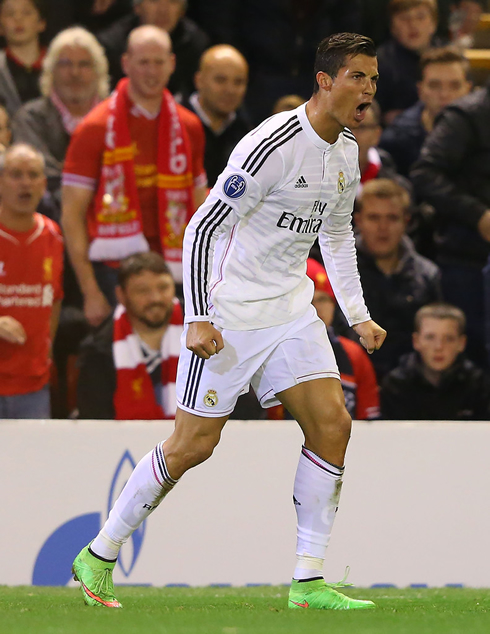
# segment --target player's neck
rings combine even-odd
[[[319,98],[315,93],[306,104],[306,114],[313,129],[319,137],[331,145],[336,142],[340,133],[342,132],[343,126],[325,111],[325,106],[321,102]]]
[[[37,38],[33,40],[19,45],[9,45],[8,48],[11,53],[28,68],[32,66],[39,58],[41,51],[38,40]]]
[[[17,232],[26,232],[30,231],[34,228],[35,224],[34,214],[24,213],[18,213],[5,207],[6,206],[0,204],[0,224],[1,224],[8,229]]]
[[[128,85],[128,93],[131,100],[152,115],[156,115],[160,111],[162,102],[162,93],[157,97],[149,99],[145,98],[141,95],[135,92],[130,82]]]

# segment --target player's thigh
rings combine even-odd
[[[322,427],[336,426],[341,417],[343,423],[350,418],[345,407],[345,399],[340,381],[335,378],[319,378],[298,384],[275,395],[298,422],[304,432]]]

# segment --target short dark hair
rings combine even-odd
[[[466,79],[469,79],[470,75],[470,62],[460,50],[453,46],[445,46],[441,47],[434,47],[430,48],[422,54],[419,65],[420,77],[422,80],[425,69],[432,64],[443,64],[460,63],[463,67]]]
[[[330,36],[321,41],[317,49],[314,66],[314,72],[315,76],[313,93],[318,92],[319,86],[316,78],[317,72],[324,72],[334,79],[337,75],[339,71],[346,63],[347,57],[354,57],[361,54],[370,57],[376,57],[376,48],[372,39],[368,37],[354,33],[339,33]]]
[[[415,315],[414,327],[414,331],[418,333],[420,332],[422,322],[424,318],[442,319],[450,319],[455,321],[457,325],[458,333],[460,336],[465,334],[466,326],[466,318],[464,312],[459,308],[453,305],[441,302],[426,305],[420,308]]]
[[[118,272],[118,282],[121,288],[125,288],[130,277],[140,274],[145,271],[149,271],[158,274],[164,274],[171,275],[170,269],[161,255],[155,252],[149,252],[141,253],[132,255],[122,260]]]
[[[47,18],[47,10],[45,0],[29,0],[39,14],[40,18],[44,20]],[[5,1],[6,0],[0,0],[0,11]]]

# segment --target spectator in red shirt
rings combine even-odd
[[[182,282],[182,241],[185,228],[191,216],[206,196],[206,176],[203,165],[204,153],[204,132],[198,117],[176,103],[166,87],[175,65],[170,38],[166,32],[155,26],[141,26],[131,33],[123,62],[127,77],[119,82],[113,94],[93,110],[78,127],[69,146],[63,172],[63,200],[62,219],[69,254],[83,294],[85,315],[91,325],[97,326],[109,315],[114,304],[118,262],[132,254],[152,250],[163,255],[176,282]]]
[[[20,143],[8,148],[3,158],[3,168],[0,174],[0,186],[2,195],[0,203],[0,418],[50,418],[50,408],[48,382],[49,378],[51,345],[56,331],[62,296],[63,244],[58,225],[35,211],[44,193],[46,186],[43,155],[31,147]]]

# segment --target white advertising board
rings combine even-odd
[[[342,497],[325,566],[326,579],[333,581],[342,579],[346,564],[351,567],[350,581],[357,585],[392,584],[402,587],[412,584],[490,586],[490,535],[489,474],[490,423],[376,423],[355,423],[347,458]],[[289,583],[295,563],[295,515],[291,492],[302,439],[299,429],[293,422],[232,422],[226,426],[221,443],[209,461],[189,472],[145,524],[124,547],[115,574],[115,583],[152,585],[183,584],[195,585],[224,584]],[[125,483],[134,464],[157,443],[170,435],[174,423],[91,421],[0,421],[0,584],[64,585],[71,582],[70,568],[74,555],[94,536],[107,517],[109,507]]]

